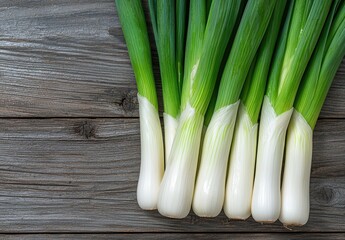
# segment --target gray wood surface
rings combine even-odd
[[[183,220],[173,220],[162,217],[155,211],[141,211],[136,202],[136,187],[138,176],[140,156],[139,125],[138,119],[4,119],[0,120],[0,213],[0,232],[110,232],[114,231],[147,232],[167,231],[186,232],[208,231],[215,232],[246,232],[289,231],[278,222],[272,225],[261,225],[251,219],[245,222],[228,220],[224,214],[212,219],[197,218],[193,213]],[[345,141],[345,121],[323,119],[319,121],[315,131],[314,150],[311,184],[311,211],[309,223],[302,227],[293,228],[293,231],[309,232],[314,231],[329,231],[334,232],[345,231],[345,175],[344,153]]]
[[[17,0],[1,0],[0,8],[0,117],[138,117],[138,107],[135,97],[136,89],[135,82],[119,22],[117,17],[113,0],[54,0],[25,1]],[[345,80],[345,67],[341,67],[326,102],[321,116],[331,118],[345,118]],[[156,70],[158,65],[155,57],[154,59]]]
[[[344,235],[340,233],[335,233],[331,234],[327,233],[273,233],[275,234],[269,233],[254,234],[242,233],[216,233],[218,234],[210,233],[202,233],[164,234],[144,233],[136,234],[128,233],[126,234],[58,234],[60,235],[52,234],[36,234],[4,235],[0,235],[0,239],[17,240],[22,239],[31,240],[62,239],[66,240],[75,239],[97,239],[101,240],[116,239],[134,239],[143,240],[160,239],[173,240],[177,239],[186,240],[192,239],[205,240],[215,239],[224,240],[232,239],[237,240],[249,240],[253,239],[266,240],[273,240],[275,239],[288,240],[292,239],[297,240],[330,240],[328,239],[336,240],[340,240],[344,239]]]
[[[1,0],[0,5],[0,232],[10,235],[0,235],[0,239],[124,239],[133,238],[144,239],[161,238],[172,239],[209,238],[260,239],[344,239],[345,221],[345,60],[339,69],[315,130],[311,188],[311,208],[310,219],[306,226],[286,229],[278,222],[271,225],[261,225],[250,219],[244,222],[228,220],[224,214],[212,219],[197,218],[192,212],[186,219],[178,220],[164,218],[155,211],[143,211],[137,206],[135,193],[139,169],[140,153],[138,107],[135,82],[113,0]],[[153,49],[155,72],[158,80],[157,58]],[[57,234],[53,233],[91,233],[87,234]],[[96,234],[117,232],[122,234]],[[37,235],[27,233],[42,233]]]

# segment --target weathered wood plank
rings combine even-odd
[[[135,234],[129,233],[127,234],[26,234],[14,235],[0,235],[0,239],[17,240],[22,239],[31,240],[62,239],[66,240],[77,239],[96,239],[100,240],[117,239],[135,239],[142,240],[161,239],[172,240],[179,239],[184,240],[184,239],[188,240],[192,239],[205,240],[213,239],[226,240],[230,239],[239,240],[255,239],[270,240],[280,239],[285,240],[295,239],[296,240],[315,240],[332,239],[337,240],[344,239],[344,233],[275,233],[250,234],[246,233],[179,233],[175,234],[153,233],[145,233]]]
[[[0,119],[0,233],[25,232],[129,232],[186,232],[269,232],[289,231],[278,223],[271,225],[263,225],[256,223],[251,219],[244,222],[228,220],[224,214],[214,219],[201,219],[192,214],[182,220],[175,220],[162,217],[157,212],[141,211],[136,202],[136,187],[140,162],[139,124],[136,118],[130,119]],[[311,185],[311,213],[310,220],[306,226],[292,229],[296,231],[329,231],[334,232],[345,231],[345,166],[343,162],[345,157],[345,121],[333,120],[321,120],[317,126],[315,134],[314,151]]]
[[[138,117],[138,108],[136,98],[136,87],[121,29],[116,13],[113,0],[101,0],[97,1],[87,0],[68,0],[54,1],[46,0],[36,1],[2,0],[0,6],[0,117]],[[334,118],[345,117],[345,62],[343,62],[322,113],[322,117]],[[155,73],[158,79],[158,67],[156,55],[154,53]]]
[[[0,30],[1,34],[0,41],[0,115],[20,117],[35,116],[43,117],[60,116],[138,116],[136,105],[130,104],[135,99],[135,83],[125,45],[115,12],[114,1],[108,0],[95,1],[89,0],[83,1],[75,0],[51,1],[47,0],[39,1],[9,1],[0,1]]]

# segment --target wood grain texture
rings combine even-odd
[[[10,117],[30,117],[37,116],[41,117],[64,116],[100,116],[104,117],[113,116],[138,116],[136,105],[130,104],[134,100],[136,86],[118,20],[115,14],[115,6],[114,1],[73,0],[53,1],[48,0],[36,1],[14,1],[10,0],[0,2],[0,36],[0,110],[1,116]]]
[[[176,220],[164,218],[155,211],[144,211],[139,208],[136,201],[136,186],[138,177],[140,157],[139,126],[138,118],[130,119],[0,119],[0,233],[55,232],[201,232],[289,232],[279,223],[271,225],[261,225],[251,219],[247,221],[231,221],[223,214],[216,218],[204,219],[191,214],[183,220]],[[320,120],[316,128],[314,144],[314,158],[311,183],[311,213],[309,223],[302,227],[293,228],[293,231],[301,232],[322,231],[334,232],[345,231],[345,165],[343,161],[345,157],[345,120]]]
[[[96,239],[100,240],[117,239],[132,239],[145,240],[160,239],[173,240],[177,239],[186,240],[192,239],[205,240],[215,239],[224,240],[232,239],[237,240],[247,240],[251,239],[266,240],[276,240],[274,239],[288,240],[292,239],[297,240],[327,240],[331,239],[334,240],[340,240],[344,239],[343,233],[335,233],[331,234],[327,233],[265,233],[261,234],[235,233],[202,233],[198,234],[194,233],[172,234],[159,234],[147,233],[133,234],[129,233],[127,234],[31,234],[9,235],[0,235],[0,239],[17,240],[23,239],[30,240],[41,240],[52,239],[50,240],[59,239],[67,240],[76,239]]]
[[[345,59],[339,69],[323,109],[315,131],[314,150],[311,184],[311,215],[307,225],[286,230],[279,222],[271,225],[261,225],[250,219],[244,222],[228,220],[224,214],[212,219],[199,218],[192,213],[184,220],[175,220],[162,217],[157,212],[141,211],[136,202],[136,190],[140,161],[138,106],[135,81],[113,0],[1,0],[0,5],[0,199],[0,232],[10,235],[0,235],[0,239],[156,239],[229,239],[344,239],[345,219]],[[154,68],[161,110],[162,106],[157,56],[151,40]],[[148,24],[151,39],[153,34]],[[147,2],[144,6],[147,14]]]
[[[1,0],[0,8],[0,117],[138,117],[138,107],[136,97],[136,86],[121,29],[115,10],[114,0],[61,0],[57,1],[45,0],[35,1]],[[339,70],[321,115],[324,118],[345,118],[345,61]],[[153,52],[156,79],[159,83],[158,65],[155,52]],[[159,99],[161,99],[161,89],[158,82]]]

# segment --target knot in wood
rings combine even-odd
[[[332,203],[336,198],[336,194],[337,196],[336,190],[331,187],[333,186],[321,186],[318,190],[316,194],[317,198],[319,202],[328,205],[332,205]]]
[[[136,94],[138,94],[134,91],[128,91],[123,94],[120,104],[119,104],[123,109],[126,112],[134,111],[136,108],[138,103],[137,102]]]
[[[78,126],[74,128],[75,132],[76,133],[81,136],[86,138],[87,139],[92,138],[90,137],[95,137],[95,127],[92,123],[88,121],[81,122],[83,123],[78,124]]]

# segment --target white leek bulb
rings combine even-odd
[[[244,105],[240,104],[239,110],[237,118],[233,141],[230,153],[229,170],[226,187],[224,210],[225,214],[230,218],[243,220],[248,218],[251,214],[251,205],[255,165],[257,141],[258,125],[257,123],[253,124]]]
[[[223,207],[225,187],[226,177],[226,172],[230,149],[237,112],[239,104],[239,100],[236,103],[229,105],[218,110],[214,113],[206,132],[203,144],[200,166],[197,178],[195,191],[193,201],[193,210],[198,216],[205,217],[214,217],[218,215]]]
[[[166,113],[163,113],[164,124],[165,150],[165,163],[167,167],[168,163],[168,162],[171,149],[178,125],[178,119],[173,117],[170,115]]]
[[[188,104],[183,112],[179,120],[179,124],[169,158],[169,163],[167,167],[160,187],[158,205],[158,210],[162,215],[173,218],[183,218],[187,216],[190,210],[193,196],[195,179],[201,135],[204,117]]]
[[[299,112],[295,111],[291,119],[287,133],[284,170],[282,188],[282,204],[280,220],[284,225],[303,225],[308,221],[309,215],[309,189],[312,155],[312,151],[313,131],[302,115]]]
[[[161,181],[164,171],[164,163],[163,142],[161,126],[158,111],[148,100],[148,99],[138,94],[140,121],[141,154],[141,160],[140,171],[137,189],[137,200],[140,207],[146,210],[152,210],[157,208],[158,194]]]
[[[274,109],[271,105],[268,98],[265,96],[262,109],[260,126],[256,168],[251,209],[253,218],[259,222],[275,222],[278,218],[280,214],[281,202],[280,186],[281,178],[281,170],[285,144],[286,131],[290,120],[293,109],[291,109],[277,116]]]

